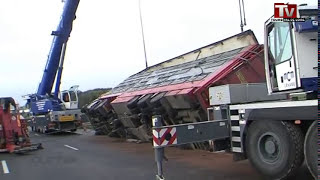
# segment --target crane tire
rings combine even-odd
[[[256,121],[252,123],[249,127],[248,132],[246,136],[246,152],[249,160],[253,166],[259,172],[263,175],[271,179],[285,179],[292,176],[301,165],[304,159],[303,152],[303,134],[300,128],[293,124],[288,122],[282,121],[273,121]]]
[[[319,145],[317,142],[317,121],[314,121],[308,129],[308,130],[305,137],[304,148],[304,153],[306,161],[307,166],[310,172],[315,179],[317,179],[318,169],[317,171],[318,162],[318,158],[317,149],[319,149]]]

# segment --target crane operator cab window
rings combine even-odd
[[[77,101],[77,96],[75,91],[69,91],[70,95],[71,101]]]
[[[274,60],[275,65],[291,59],[292,55],[291,39],[290,34],[290,23],[286,23],[282,22],[282,23],[277,22],[279,23],[274,23],[274,26],[268,34],[269,48],[271,55],[270,60]]]
[[[78,97],[77,92],[78,92],[77,90],[78,86],[73,86],[68,90],[66,90],[59,93],[59,98],[62,102],[66,109],[77,109],[78,107]]]
[[[291,27],[290,29],[290,24],[285,22],[275,22],[269,27],[268,32],[267,38],[268,40],[268,50],[270,70],[270,78],[273,90],[278,91],[278,86],[277,75],[276,66],[286,61],[289,61],[292,57],[292,46],[290,33]]]
[[[293,27],[292,23],[286,22],[269,22],[266,26],[266,37],[267,53],[266,51],[268,61],[269,71],[267,77],[269,77],[270,89],[272,92],[276,92],[295,89],[298,87],[297,74],[295,67],[296,67],[295,62],[295,58],[293,50],[293,40],[292,33]]]
[[[66,92],[62,93],[62,97],[64,102],[68,102],[77,101],[77,96],[75,92],[73,91],[68,91],[70,92]]]
[[[70,93],[66,92],[62,94],[63,100],[65,102],[70,102],[69,94]]]

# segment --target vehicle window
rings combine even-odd
[[[4,111],[8,112],[9,109],[10,111],[10,113],[15,113],[16,111],[16,106],[14,102],[10,99],[4,98],[6,99],[0,99],[0,105],[3,109]]]
[[[69,91],[70,95],[71,101],[77,101],[77,97],[75,92],[73,91]]]
[[[68,93],[63,93],[62,97],[63,95],[63,101],[66,102],[70,102],[69,95]]]
[[[268,44],[269,50],[274,59],[276,64],[278,64],[291,59],[292,55],[291,37],[290,34],[290,24],[286,22],[275,22],[272,29],[270,30],[268,34]]]

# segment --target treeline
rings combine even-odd
[[[112,89],[110,88],[98,88],[96,89],[90,90],[82,92],[80,91],[78,92],[79,102],[79,108],[81,108],[85,105],[91,102],[96,99],[103,94],[106,93]]]

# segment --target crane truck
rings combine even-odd
[[[31,129],[45,133],[51,131],[76,131],[78,126],[81,124],[80,114],[80,110],[78,107],[78,86],[72,86],[69,90],[61,91],[60,90],[61,79],[65,54],[69,37],[72,30],[72,24],[76,16],[75,14],[80,0],[66,0],[65,2],[61,19],[56,31],[54,31],[50,34],[54,36],[43,75],[36,94],[31,94],[27,100],[27,104],[30,109],[31,117],[32,121],[28,124],[33,128]],[[52,94],[52,89],[55,81],[55,89]]]
[[[153,140],[158,168],[157,179],[163,179],[162,162],[165,147],[210,140],[215,150],[224,150],[232,153],[235,160],[249,159],[254,168],[266,177],[273,179],[285,179],[294,175],[305,160],[307,166],[314,178],[318,179],[318,154],[319,144],[317,144],[318,122],[317,78],[318,74],[317,56],[318,30],[318,7],[298,6],[298,14],[300,18],[304,18],[305,22],[277,22],[271,18],[265,22],[265,31],[264,58],[266,85],[256,84],[229,84],[209,87],[209,99],[210,105],[207,109],[207,121],[177,125],[165,125],[162,114],[158,112],[153,117]],[[287,95],[285,99],[282,95]]]
[[[1,97],[0,100],[0,152],[21,153],[32,151],[39,149],[43,149],[41,144],[31,144],[30,139],[28,134],[27,123],[25,120],[22,120],[19,111],[19,106],[15,102],[13,98],[9,97]]]

